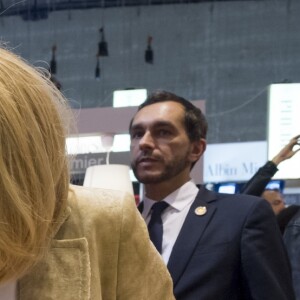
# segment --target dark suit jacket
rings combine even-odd
[[[262,300],[279,300],[294,299],[290,268],[278,226],[272,210],[267,202],[259,198],[246,195],[240,195],[218,194],[201,187],[197,196],[188,214],[173,248],[168,265],[174,284],[174,293],[177,300],[247,300],[251,299]],[[200,206],[204,206],[208,209],[205,215],[197,215],[194,210]]]
[[[300,210],[298,210],[297,214],[294,216],[288,224],[285,231],[284,236],[284,240],[287,250],[291,262],[292,270],[292,275],[293,279],[296,298],[298,300],[300,299],[300,283],[299,285],[300,279],[300,235]]]

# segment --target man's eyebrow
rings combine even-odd
[[[136,124],[132,124],[130,128],[130,131],[137,129],[139,129],[143,127],[142,124],[138,123]]]
[[[157,122],[153,125],[160,127],[165,126],[169,126],[174,127],[174,125],[169,121],[159,121]]]
[[[162,127],[167,126],[174,127],[174,126],[170,121],[164,120],[160,120],[156,121],[150,124],[150,127]],[[137,129],[145,127],[143,126],[145,125],[141,122],[139,123],[133,124],[131,127],[131,129]]]

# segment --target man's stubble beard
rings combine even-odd
[[[178,160],[174,160],[170,163],[166,165],[164,165],[165,167],[161,173],[155,174],[145,174],[140,176],[137,171],[137,167],[132,162],[131,166],[134,174],[140,183],[147,184],[155,184],[167,181],[180,173],[187,167],[188,163],[187,157],[183,157],[182,159]]]

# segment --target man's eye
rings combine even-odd
[[[158,133],[160,137],[161,135],[162,137],[171,135],[171,132],[169,130],[161,129],[161,131],[160,129]]]
[[[141,132],[135,132],[131,133],[131,139],[138,139],[142,137],[143,135],[143,133]]]

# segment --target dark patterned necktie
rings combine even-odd
[[[163,225],[162,222],[161,215],[163,211],[167,206],[168,208],[168,203],[161,201],[163,202],[158,202],[153,205],[152,208],[152,213],[150,221],[148,225],[149,235],[151,240],[157,249],[160,254],[162,250]]]

